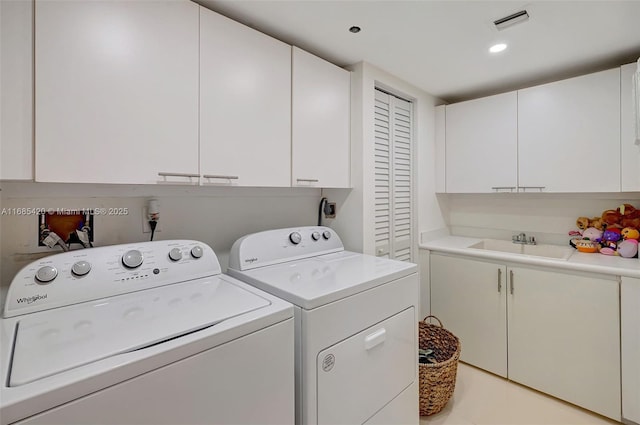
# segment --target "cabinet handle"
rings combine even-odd
[[[311,179],[297,178],[296,180],[299,182],[316,182],[316,183],[320,180],[316,179]]]
[[[212,175],[207,174],[203,175],[203,178],[210,179],[220,179],[235,180],[239,179],[239,176],[225,175]]]
[[[188,173],[176,173],[162,172],[158,172],[158,176],[165,177],[181,177],[198,178],[200,174]]]
[[[510,271],[510,294],[513,295],[514,291],[514,273],[511,269]]]
[[[508,186],[503,187],[494,187],[490,188],[496,191],[497,192],[499,192],[501,190],[508,190],[511,192],[512,192],[517,189],[516,188],[515,186]]]
[[[500,267],[498,270],[498,292],[501,293],[502,284],[501,283],[502,274],[502,270]]]
[[[541,193],[546,187],[544,186],[518,186],[519,191],[521,188],[523,192],[526,192],[526,189],[538,189]]]

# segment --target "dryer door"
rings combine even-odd
[[[318,407],[318,424],[362,424],[384,407],[417,379],[417,367],[416,320],[413,306],[367,329],[320,352],[317,359]]]

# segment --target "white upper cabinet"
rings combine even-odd
[[[161,180],[173,182],[194,181],[188,177],[159,177],[158,173],[198,175],[198,75],[199,5],[185,0],[137,1],[43,1],[36,1],[35,58],[36,62],[35,91],[36,104],[35,141],[36,181],[56,182],[121,183],[155,183]]]
[[[446,105],[440,105],[435,108],[435,189],[436,193],[442,193],[446,192],[446,141]]]
[[[292,121],[292,186],[333,187],[350,187],[350,76],[349,72],[293,46]]]
[[[446,108],[446,191],[450,193],[483,193],[499,191],[515,191],[518,184],[517,164],[518,160],[517,139],[517,96],[516,92],[502,94],[449,105]]]
[[[33,174],[33,3],[29,1],[0,1],[0,70],[2,94],[0,98],[1,103],[0,142],[0,179],[25,180],[33,180]]]
[[[633,100],[632,78],[637,69],[637,63],[631,63],[621,67],[621,175],[621,189],[623,192],[636,191],[640,191],[640,142],[636,142],[635,134],[635,125]]]
[[[200,166],[204,184],[220,184],[246,186],[290,186],[291,178],[291,47],[279,41],[209,10],[200,7]]]
[[[620,69],[613,69],[525,89],[518,91],[518,133],[519,187],[524,188],[543,187],[545,192],[620,192]]]

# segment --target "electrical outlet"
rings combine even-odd
[[[149,218],[148,213],[149,210],[147,206],[142,207],[142,219],[143,233],[150,233],[151,229],[148,222],[149,222]],[[161,221],[160,219],[157,223],[155,231],[157,233],[162,231],[161,225]]]
[[[325,218],[335,218],[336,216],[336,203],[334,202],[329,202],[327,205],[328,210],[329,210],[328,214],[325,214]]]

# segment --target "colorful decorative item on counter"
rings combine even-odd
[[[602,221],[601,217],[595,217],[591,219],[587,217],[579,217],[576,222],[576,225],[581,232],[591,227],[601,230],[603,230]]]
[[[612,242],[616,242],[622,239],[621,233],[620,229],[616,228],[607,228],[603,233],[601,240],[601,241]]]
[[[583,239],[588,239],[592,241],[600,241],[603,236],[603,231],[593,227],[590,227],[584,231],[582,235]]]
[[[598,243],[587,239],[582,239],[575,242],[576,244],[576,248],[579,252],[588,253],[594,253],[598,252]]]
[[[639,232],[636,228],[626,227],[622,229],[621,234],[624,240],[632,239],[633,240],[640,240],[640,230]]]
[[[625,258],[631,258],[635,257],[638,253],[638,240],[634,239],[625,239],[618,244],[617,249],[617,254]]]
[[[616,255],[626,258],[638,257],[638,242],[640,238],[640,209],[636,209],[633,205],[625,203],[616,208],[603,211],[600,217],[590,218],[583,216],[577,218],[576,223],[578,230],[568,232],[572,236],[581,235],[581,238],[572,238],[569,243],[579,251],[591,253],[598,252],[604,255]]]

